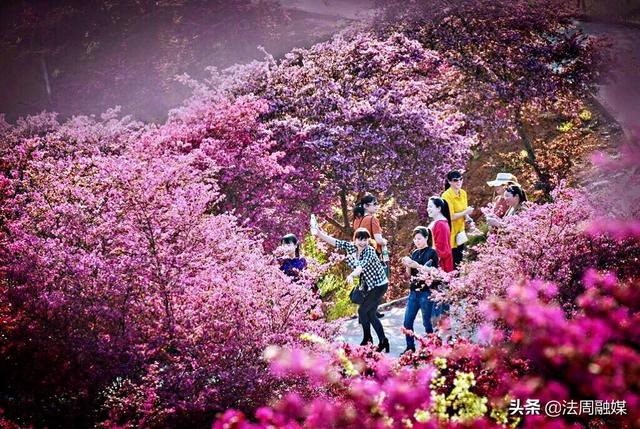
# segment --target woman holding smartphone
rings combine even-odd
[[[365,298],[358,308],[358,315],[363,331],[363,339],[360,345],[365,345],[372,342],[371,326],[373,326],[379,341],[377,351],[389,352],[390,348],[389,342],[385,335],[383,327],[376,314],[378,307],[388,288],[388,280],[383,266],[374,249],[370,244],[371,235],[366,228],[359,228],[355,231],[353,243],[337,239],[329,235],[320,228],[314,228],[311,233],[339,250],[344,250],[347,255],[346,262],[353,271],[348,275],[346,280],[348,284],[353,285],[355,277],[359,277],[359,288],[367,294]]]
[[[465,224],[468,220],[472,222],[470,215],[475,208],[468,206],[466,190],[462,189],[463,179],[462,174],[458,171],[453,170],[448,173],[445,180],[445,190],[441,197],[447,202],[451,218],[451,225],[450,242],[452,250],[454,269],[458,267],[463,258],[464,244],[467,241],[465,229]]]
[[[435,282],[428,284],[423,280],[417,278],[418,274],[437,270],[439,266],[439,258],[437,253],[433,248],[433,240],[431,231],[427,227],[419,226],[413,230],[413,242],[416,248],[412,253],[410,257],[405,257],[401,260],[407,271],[410,277],[410,293],[407,302],[404,318],[403,325],[405,329],[413,331],[413,327],[418,311],[421,311],[423,325],[427,334],[433,333],[433,328],[431,323],[431,319],[434,303],[430,298],[430,291],[431,287],[436,286]],[[415,341],[413,335],[406,335],[406,341],[407,347],[403,353],[415,352]]]

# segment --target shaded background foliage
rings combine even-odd
[[[124,112],[146,121],[162,122],[170,109],[189,95],[189,90],[174,80],[174,76],[187,72],[200,78],[208,66],[227,67],[235,63],[243,63],[262,57],[256,46],[263,46],[278,57],[294,47],[322,40],[354,19],[359,9],[368,5],[367,1],[339,1],[329,5],[312,2],[259,0],[201,1],[166,0],[146,1],[95,0],[54,2],[40,1],[3,2],[0,6],[0,63],[7,77],[0,85],[0,111],[7,112],[11,121],[22,115],[38,113],[43,110],[57,111],[64,117],[76,114],[98,114],[115,105],[122,105]]]

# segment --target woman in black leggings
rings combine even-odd
[[[324,241],[346,252],[347,256],[346,262],[353,270],[347,277],[347,282],[352,286],[355,277],[360,277],[359,287],[367,294],[363,303],[359,305],[358,310],[359,319],[363,329],[363,338],[361,346],[374,341],[371,334],[372,325],[379,339],[378,351],[389,352],[390,346],[382,325],[376,314],[379,305],[388,288],[388,280],[383,266],[376,254],[375,250],[369,243],[371,236],[366,228],[358,228],[355,232],[353,242],[343,241],[332,237],[320,229],[317,230],[315,235]]]

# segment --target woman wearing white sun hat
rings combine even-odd
[[[502,218],[498,218],[490,215],[486,216],[487,224],[491,227],[500,228],[510,221],[510,217],[517,215],[527,209],[528,200],[525,191],[518,185],[510,185],[505,190],[503,196],[509,206],[509,208]]]
[[[506,188],[511,185],[518,184],[517,179],[514,175],[510,173],[501,172],[496,175],[496,180],[488,181],[487,185],[494,188],[493,209],[493,214],[498,218],[502,218],[510,207],[503,195]]]

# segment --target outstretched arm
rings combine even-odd
[[[316,233],[315,235],[322,240],[333,246],[336,246],[336,239],[325,232],[322,229],[318,228]]]

